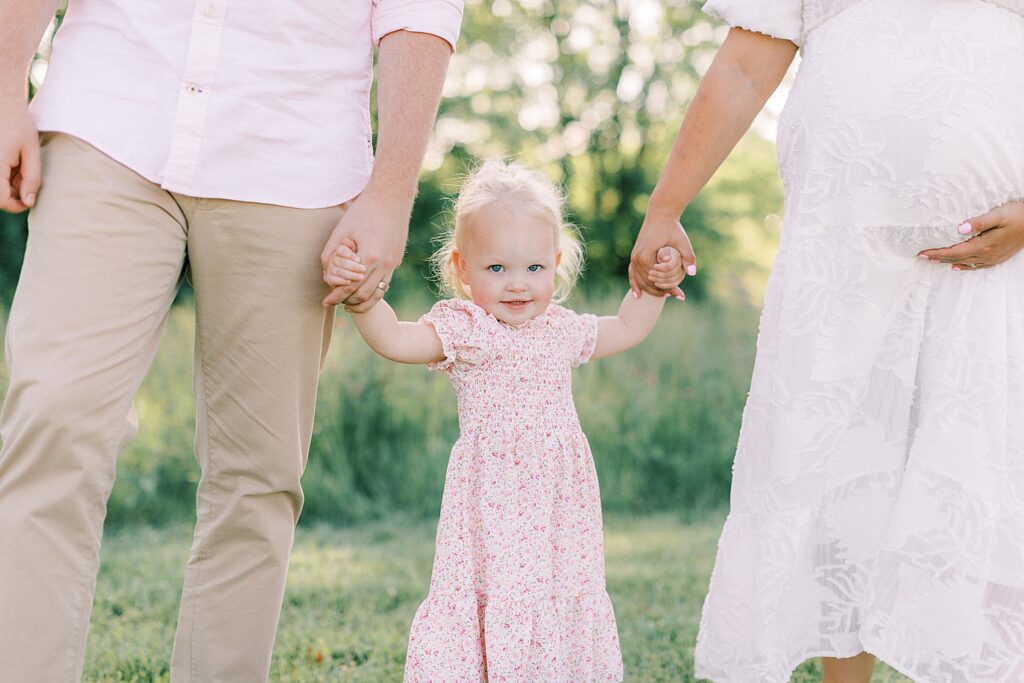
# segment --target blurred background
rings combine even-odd
[[[436,297],[425,262],[464,174],[481,158],[503,155],[542,169],[568,189],[570,220],[580,226],[587,245],[587,271],[570,306],[585,312],[612,313],[626,288],[625,267],[651,191],[687,105],[726,32],[691,3],[663,3],[657,0],[468,0],[459,51],[453,57],[412,220],[407,258],[388,297],[401,313],[416,318]],[[606,509],[636,512],[720,510],[726,502],[732,455],[752,364],[758,307],[776,244],[782,192],[774,161],[774,118],[783,94],[776,96],[723,168],[682,217],[699,257],[700,275],[686,281],[687,303],[671,302],[654,335],[638,350],[583,368],[577,376],[577,404],[598,465]],[[316,431],[306,478],[307,502],[302,522],[356,523],[396,512],[432,517],[437,512],[448,452],[457,435],[454,395],[443,376],[387,363],[366,350],[343,313],[321,387]],[[197,470],[192,451],[193,403],[191,397],[192,314],[190,292],[183,291],[170,317],[163,348],[137,400],[141,431],[122,457],[107,521],[159,523],[192,518]],[[0,294],[5,311],[16,285],[27,232],[24,216],[0,215]],[[45,78],[49,44],[60,15],[42,43],[30,75],[33,92]]]
[[[775,120],[786,94],[784,84],[731,157],[682,216],[698,255],[700,273],[685,282],[686,303],[671,301],[652,336],[638,349],[582,367],[575,376],[576,403],[593,451],[602,487],[608,584],[616,608],[628,682],[692,681],[692,649],[720,525],[727,505],[732,459],[752,367],[759,307],[777,244],[782,198],[774,157]],[[437,297],[425,263],[463,176],[479,159],[502,155],[542,169],[567,189],[569,219],[580,227],[587,249],[587,271],[569,305],[582,312],[613,313],[627,289],[625,267],[649,197],[688,103],[727,30],[701,13],[700,3],[642,0],[467,0],[459,51],[453,57],[412,220],[407,257],[387,297],[405,319],[416,319]],[[304,482],[306,501],[296,541],[271,677],[274,681],[400,681],[409,621],[428,587],[436,522],[449,450],[459,434],[454,394],[445,376],[387,362],[369,352],[342,311],[320,387],[315,432]],[[136,400],[141,430],[121,457],[111,498],[84,681],[167,681],[179,587],[190,540],[199,471],[193,455],[194,404],[190,390],[194,328],[191,293],[185,289],[171,310],[161,350]],[[0,215],[0,324],[14,294],[27,234],[25,216]],[[32,92],[45,80],[50,41],[61,20],[58,13],[31,68]],[[803,665],[794,681],[821,679],[814,662]]]

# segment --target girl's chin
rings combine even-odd
[[[489,312],[497,319],[504,323],[514,325],[521,324],[536,317],[540,313],[533,301],[522,304],[515,304],[499,303],[493,306]]]

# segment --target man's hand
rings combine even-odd
[[[1024,248],[1024,202],[1014,201],[998,207],[980,216],[964,222],[959,228],[962,235],[975,235],[966,241],[949,247],[923,250],[918,255],[931,261],[952,264],[953,270],[977,270],[990,268],[1006,261]]]
[[[321,256],[325,282],[334,288],[322,302],[326,307],[344,302],[348,311],[365,312],[383,297],[395,270],[402,261],[408,235],[409,211],[408,202],[392,200],[366,191],[350,206],[327,242]],[[331,260],[340,246],[346,246],[357,254],[365,270],[363,281],[346,284],[336,284],[330,280]]]
[[[642,290],[653,295],[662,296],[667,292],[675,295],[676,286],[661,287],[651,278],[658,260],[658,251],[663,247],[671,247],[679,252],[687,275],[693,276],[697,274],[696,259],[692,246],[676,215],[662,213],[650,207],[631,254],[631,262],[628,270],[630,287],[636,297]]]
[[[4,122],[0,128],[0,210],[17,213],[34,206],[41,181],[40,149],[38,135],[29,113],[27,103],[24,98],[0,98],[0,121]]]

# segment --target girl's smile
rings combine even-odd
[[[468,289],[473,302],[502,322],[513,325],[521,324],[543,313],[551,303],[554,291],[555,274],[560,258],[557,248],[558,231],[549,219],[499,201],[478,211],[474,214],[462,241],[453,255],[459,276]]]

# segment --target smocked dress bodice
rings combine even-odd
[[[448,373],[456,391],[459,409],[460,430],[463,437],[498,433],[504,438],[521,439],[548,432],[553,428],[579,430],[579,423],[572,396],[572,369],[589,358],[596,342],[596,318],[591,315],[580,315],[554,304],[542,315],[515,326],[502,323],[471,301],[449,300],[438,303],[425,318],[434,326],[442,340],[446,358],[430,367]]]

